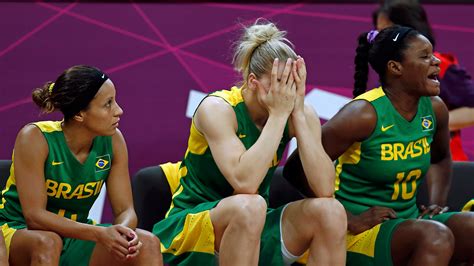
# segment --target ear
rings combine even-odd
[[[249,89],[253,91],[257,89],[258,87],[259,81],[257,79],[256,75],[254,73],[250,73],[247,79],[247,86]]]
[[[79,113],[75,115],[72,119],[78,122],[83,122],[84,120],[85,113],[82,111],[79,112]]]
[[[403,67],[401,63],[393,60],[389,60],[387,64],[388,69],[387,69],[389,73],[393,73],[391,74],[398,76],[402,75],[403,69]]]

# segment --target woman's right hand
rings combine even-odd
[[[113,225],[109,227],[98,227],[100,228],[98,236],[98,242],[104,246],[111,253],[118,259],[122,261],[126,259],[129,254],[129,248],[131,244],[127,239],[133,239],[136,234],[133,230],[125,226],[117,224],[118,225]]]
[[[348,229],[352,234],[356,235],[370,229],[375,226],[385,221],[390,219],[394,219],[397,217],[396,213],[393,209],[385,207],[374,206],[362,213],[358,215],[352,215],[348,216]]]
[[[285,64],[281,78],[278,78],[279,60],[275,59],[272,67],[270,88],[268,93],[261,89],[259,90],[260,96],[264,104],[270,115],[284,115],[287,117],[290,115],[294,108],[296,96],[296,85],[294,81],[294,77],[292,73],[292,67],[293,61],[290,57]]]

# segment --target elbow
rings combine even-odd
[[[315,193],[317,198],[334,198],[334,191],[330,192],[329,191],[325,191],[323,192],[319,192]]]
[[[24,213],[24,216],[27,227],[30,230],[43,230],[44,228],[38,222],[38,214],[35,212],[26,212],[28,213]]]
[[[234,194],[257,194],[257,192],[258,190],[253,188],[249,186],[234,186]]]
[[[235,182],[233,182],[232,186],[234,190],[234,194],[255,194],[257,193],[259,184],[257,184],[250,182],[250,180],[256,180],[256,178],[254,179],[253,177],[251,178],[247,178],[247,180],[243,180],[235,179],[234,178]]]

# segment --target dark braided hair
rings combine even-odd
[[[407,47],[408,41],[419,34],[419,32],[413,29],[396,25],[383,30],[374,38],[373,43],[369,43],[367,39],[367,32],[361,34],[358,38],[358,45],[356,49],[356,55],[354,60],[355,66],[354,83],[353,96],[356,97],[365,92],[367,88],[367,84],[369,72],[368,65],[370,62],[370,65],[379,76],[379,81],[383,87],[385,84],[387,64],[390,60],[401,62],[403,58],[403,52]]]

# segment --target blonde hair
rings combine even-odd
[[[258,78],[267,73],[270,73],[273,65],[274,59],[278,58],[280,62],[285,62],[289,58],[296,59],[297,56],[293,49],[293,45],[286,37],[286,31],[281,31],[272,23],[263,19],[257,19],[255,23],[249,27],[244,27],[244,32],[240,39],[236,44],[233,58],[233,62],[235,70],[242,74],[243,81],[243,85],[246,86],[248,75],[253,72]]]

